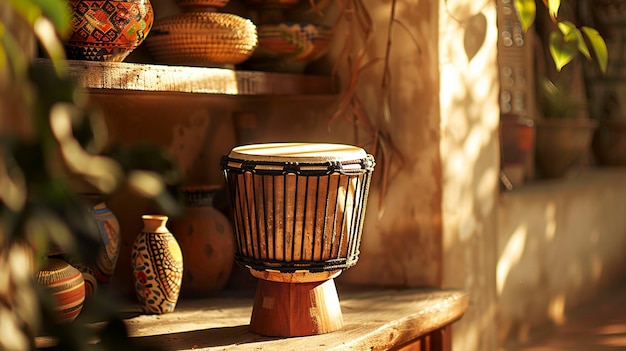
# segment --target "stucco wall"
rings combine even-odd
[[[443,225],[443,286],[448,287],[463,287],[470,292],[471,304],[463,319],[453,326],[453,348],[460,350],[496,350],[496,326],[493,322],[497,306],[495,291],[495,247],[499,157],[497,131],[499,120],[498,96],[496,15],[495,2],[451,1],[439,1],[439,28],[441,124],[441,149],[443,189],[442,211]]]
[[[498,322],[500,343],[505,346],[530,339],[539,328],[564,323],[574,308],[594,297],[609,285],[622,280],[626,269],[626,221],[626,171],[622,169],[596,169],[577,174],[573,178],[531,183],[501,196],[498,208],[498,234],[497,291],[500,302]]]

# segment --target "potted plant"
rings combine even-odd
[[[537,88],[540,110],[543,117],[535,119],[536,133],[535,156],[536,169],[540,176],[547,178],[563,177],[575,165],[580,163],[588,153],[594,131],[597,127],[597,121],[587,117],[585,104],[574,98],[565,85],[556,83],[545,77],[540,77]]]
[[[621,84],[612,88],[605,98],[601,100],[602,102],[602,110],[599,114],[598,123],[598,128],[593,138],[592,146],[596,162],[602,166],[626,166],[626,86]]]
[[[583,20],[598,27],[606,41],[611,52],[606,73],[601,76],[593,67],[585,66],[585,76],[588,81],[587,90],[590,97],[590,115],[598,121],[598,127],[593,140],[593,150],[596,162],[599,166],[626,166],[626,99],[626,87],[623,66],[626,59],[626,51],[623,44],[623,29],[626,22],[625,18],[626,10],[622,1],[593,0],[588,3],[589,12]]]
[[[552,0],[543,0],[546,11],[537,12],[535,0],[516,0],[515,5],[522,27],[526,32],[535,22],[539,45],[536,51],[538,117],[535,118],[536,134],[535,157],[538,175],[551,178],[564,176],[572,166],[579,163],[590,149],[592,133],[597,127],[597,122],[588,118],[587,103],[584,94],[584,84],[579,55],[595,61],[601,72],[607,72],[608,52],[605,41],[596,29],[588,26],[577,26],[575,5],[568,1]]]

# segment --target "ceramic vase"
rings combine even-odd
[[[98,202],[89,210],[97,226],[101,241],[101,248],[92,267],[94,275],[99,283],[109,283],[114,273],[121,247],[121,242],[120,227],[118,219],[108,207],[105,202]]]
[[[174,311],[180,292],[183,274],[183,258],[181,249],[176,239],[166,226],[168,217],[160,215],[142,215],[143,228],[137,237],[132,247],[131,262],[134,278],[136,295],[144,312],[151,314],[162,314]]]
[[[65,44],[68,59],[121,62],[136,48],[144,41],[151,29],[154,19],[153,9],[149,0],[68,0],[72,12],[71,23],[71,35]]]
[[[226,283],[230,275],[234,263],[235,247],[233,230],[230,222],[226,216],[213,207],[212,203],[214,194],[218,191],[220,186],[188,186],[182,188],[185,203],[184,214],[177,218],[172,219],[169,226],[176,235],[177,240],[181,247],[186,262],[183,277],[181,295],[187,297],[207,297],[220,291]]]
[[[72,262],[72,265],[81,272],[84,281],[85,295],[85,304],[89,303],[98,290],[98,281],[94,272],[91,265],[86,264],[82,262]]]
[[[56,303],[56,309],[59,321],[66,322],[71,322],[80,314],[85,300],[85,291],[84,280],[80,271],[72,266],[64,260],[56,258],[48,258],[43,264],[37,275],[37,282],[50,291]]]

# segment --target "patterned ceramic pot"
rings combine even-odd
[[[326,26],[307,23],[297,23],[286,22],[274,24],[263,24],[258,26],[258,30],[259,44],[257,49],[254,53],[255,57],[267,57],[303,62],[311,62],[320,58],[327,52],[333,36],[332,29]]]
[[[154,19],[153,9],[149,0],[69,0],[69,4],[73,12],[71,19],[72,34],[65,44],[67,55],[69,59],[100,61],[115,61],[120,62],[144,41],[152,26]]]
[[[72,263],[73,266],[81,272],[84,281],[85,295],[85,304],[88,304],[96,293],[98,289],[98,281],[94,272],[91,266],[80,262],[76,263]]]
[[[180,292],[183,273],[183,259],[180,247],[174,236],[165,225],[169,217],[158,215],[146,215],[142,216],[144,226],[142,231],[137,237],[132,248],[131,264],[132,264],[136,295],[144,312],[152,314],[161,314],[174,311]]]
[[[37,275],[37,280],[39,284],[50,290],[51,293],[56,302],[56,307],[60,321],[69,322],[74,320],[81,313],[85,298],[85,291],[84,280],[80,271],[63,260],[55,258],[48,258],[44,263]]]
[[[117,218],[107,206],[105,202],[100,202],[91,208],[91,213],[98,227],[99,234],[102,241],[102,246],[96,260],[93,268],[93,272],[99,283],[109,283],[114,272],[119,255],[121,245],[120,226]]]
[[[176,236],[185,258],[185,263],[181,295],[187,297],[207,297],[220,291],[226,283],[230,275],[234,263],[235,249],[235,238],[231,224],[226,216],[213,207],[212,203],[214,194],[220,186],[187,186],[182,189],[185,201],[184,214],[171,220],[169,226]]]

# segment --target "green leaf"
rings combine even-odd
[[[552,57],[555,63],[555,66],[558,72],[567,64],[573,60],[578,51],[578,44],[577,40],[566,40],[566,37],[559,31],[553,31],[550,35],[549,46],[549,50]]]
[[[536,7],[535,0],[514,0],[514,6],[518,17],[522,26],[523,31],[526,32],[530,26],[534,23],[536,14]]]
[[[599,66],[601,72],[606,73],[608,64],[608,51],[606,43],[598,31],[591,27],[583,26],[581,29],[588,39],[593,51],[595,59]]]
[[[24,77],[26,74],[27,66],[26,64],[27,60],[24,54],[16,40],[13,36],[11,32],[3,29],[1,34],[0,32],[0,45],[6,58],[6,62],[14,78],[15,77]]]
[[[32,0],[7,0],[10,6],[25,19],[28,23],[32,25],[36,19],[41,16],[41,11],[40,7],[34,4]]]
[[[66,66],[65,57],[65,51],[62,42],[55,31],[53,23],[45,17],[39,17],[33,25],[33,30],[39,42],[48,54],[52,61],[57,74],[61,75],[65,72]]]
[[[550,16],[554,19],[556,20],[559,10],[561,2],[560,0],[547,0],[547,4]]]
[[[69,27],[71,12],[66,0],[32,0],[40,9],[43,15],[49,19],[53,24],[59,34],[64,35],[69,32]]]
[[[584,40],[583,36],[581,32],[572,22],[566,21],[562,21],[557,23],[558,29],[563,33],[565,40],[570,41],[576,41],[578,44],[578,49],[583,55],[589,59],[592,59],[588,48]]]

